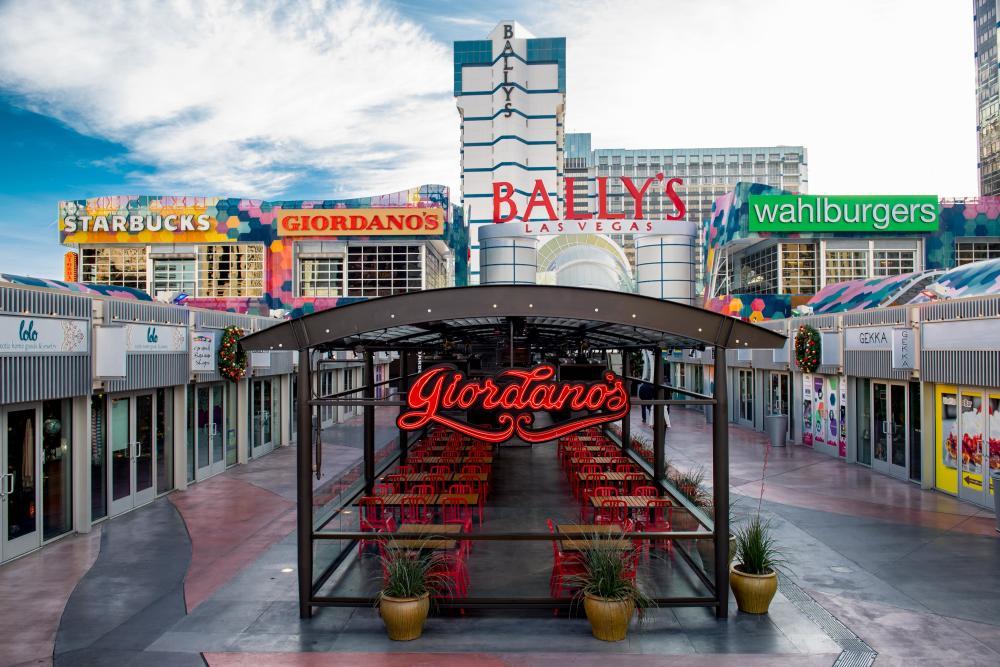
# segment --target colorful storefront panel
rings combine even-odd
[[[935,485],[939,490],[952,494],[958,494],[959,413],[958,392],[956,387],[940,385],[936,388],[935,399],[935,432],[936,436],[935,451]]]

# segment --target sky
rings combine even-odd
[[[516,19],[537,37],[567,37],[567,132],[592,132],[594,148],[667,148],[799,144],[808,148],[809,192],[831,194],[926,194],[973,197],[977,191],[972,2],[968,0],[559,0],[526,2],[381,0],[295,0],[263,2],[0,0],[0,240],[0,272],[60,278],[63,259],[55,222],[58,201],[114,194],[178,194],[272,199],[337,198],[390,192],[425,183],[444,183],[459,191],[459,122],[452,91],[451,41],[483,38],[501,20]]]

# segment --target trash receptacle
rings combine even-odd
[[[788,416],[781,414],[771,414],[764,417],[765,425],[765,429],[769,436],[772,447],[783,447],[786,443],[786,437],[788,425]]]
[[[994,500],[996,528],[997,532],[1000,532],[1000,471],[991,472]]]

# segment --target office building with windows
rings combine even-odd
[[[977,122],[978,147],[978,167],[981,196],[1000,196],[1000,84],[998,80],[998,68],[1000,64],[997,49],[997,0],[973,0],[975,48]]]
[[[66,258],[66,280],[136,289],[166,301],[182,300],[189,305],[243,313],[268,315],[277,310],[294,316],[363,299],[466,283],[468,238],[460,210],[451,206],[447,186],[428,185],[385,195],[343,200],[268,201],[214,197],[115,196],[59,202],[60,242],[71,249]]]
[[[701,240],[715,200],[731,190],[741,181],[762,183],[794,193],[808,193],[808,165],[806,148],[799,146],[645,149],[591,148],[592,139],[590,133],[567,133],[566,138],[566,176],[581,179],[574,182],[576,208],[582,212],[596,212],[596,177],[609,177],[609,211],[613,213],[624,212],[630,216],[635,208],[632,199],[624,189],[618,177],[627,176],[640,185],[646,179],[659,173],[684,180],[678,190],[686,205],[685,219],[697,225],[697,240],[695,247],[696,282],[700,291],[703,281],[704,247]],[[672,212],[672,204],[661,190],[651,189],[644,200],[645,215],[649,218],[661,219]],[[628,235],[612,235],[612,239],[622,247],[634,272],[636,268],[635,237]]]

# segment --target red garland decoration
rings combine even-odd
[[[798,332],[795,338],[795,345],[796,361],[799,368],[804,372],[810,373],[815,371],[820,364],[821,336],[817,329],[808,325],[800,325]]]
[[[244,330],[236,326],[227,326],[224,331],[218,354],[220,375],[235,383],[244,377],[247,367],[247,355],[240,345],[239,340],[244,334]]]

